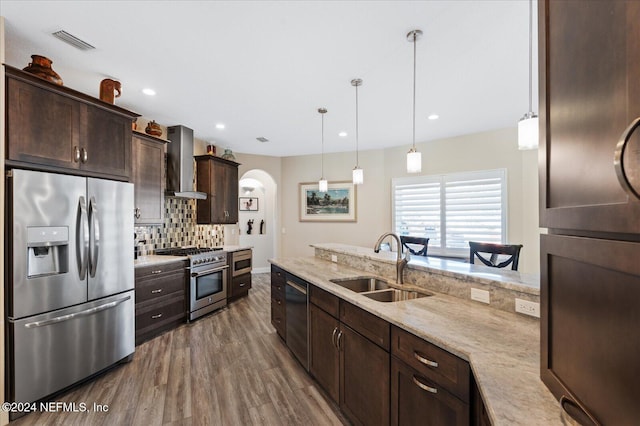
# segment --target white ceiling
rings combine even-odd
[[[281,156],[320,153],[320,107],[325,107],[325,153],[355,150],[355,90],[349,82],[357,76],[365,81],[359,90],[360,150],[411,145],[413,45],[405,37],[412,29],[421,29],[425,34],[417,43],[416,141],[421,142],[515,125],[528,108],[528,0],[436,1],[0,1],[0,12],[6,21],[6,64],[24,69],[33,53],[53,59],[53,69],[62,76],[65,85],[98,98],[100,80],[109,77],[122,82],[123,94],[115,103],[165,125],[183,124],[194,129],[196,137],[239,152]],[[62,29],[97,47],[93,51],[81,51],[53,37],[50,33]],[[537,64],[536,5],[534,1],[534,64]],[[537,69],[534,69],[534,108],[537,112]],[[146,86],[157,90],[154,98],[141,93]],[[428,114],[440,114],[440,120],[427,120]],[[270,141],[262,144],[255,138],[263,135]],[[224,130],[215,129],[218,122],[227,125]],[[349,132],[346,138],[338,137],[340,131]]]

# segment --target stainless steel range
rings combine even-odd
[[[188,256],[189,260],[189,321],[193,320],[227,305],[227,291],[228,273],[227,254],[220,248],[205,248],[187,247],[158,250],[156,254],[163,255]]]

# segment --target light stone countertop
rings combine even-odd
[[[181,260],[186,260],[189,258],[185,256],[157,255],[147,255],[143,256],[139,256],[138,259],[134,260],[134,267],[139,267],[163,264]],[[229,253],[243,250],[252,249],[251,246],[229,245],[225,246],[222,246],[222,252],[226,252]]]
[[[474,281],[492,285],[497,285],[512,290],[534,295],[540,295],[540,279],[538,274],[529,274],[510,270],[491,268],[484,265],[471,264],[466,262],[433,257],[411,256],[407,268],[411,269],[420,270],[466,280],[470,278]],[[368,248],[337,243],[322,243],[320,244],[311,244],[311,247],[350,255],[354,255],[381,262],[395,264],[398,252],[382,251],[375,253],[372,248]]]
[[[313,257],[269,259],[271,263],[286,270],[335,295],[468,361],[472,370],[493,425],[551,425],[574,424],[563,412],[559,404],[540,379],[540,322],[536,319],[485,307],[477,303],[437,293],[430,297],[391,303],[378,302],[332,283],[330,279],[372,275],[350,267]]]

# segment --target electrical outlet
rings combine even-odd
[[[489,292],[490,291],[473,288],[471,288],[471,296],[470,296],[472,300],[488,304],[490,303],[490,296]]]
[[[540,305],[538,302],[534,302],[516,298],[515,301],[515,310],[516,312],[535,317],[540,319]]]
[[[337,255],[331,255],[331,260],[332,262],[336,262],[337,264]]]

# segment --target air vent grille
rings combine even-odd
[[[65,31],[60,29],[59,31],[53,32],[52,35],[61,40],[81,50],[91,50],[96,48],[92,45]]]
[[[263,137],[257,137],[256,139],[261,142],[264,143],[270,141],[267,138]]]

